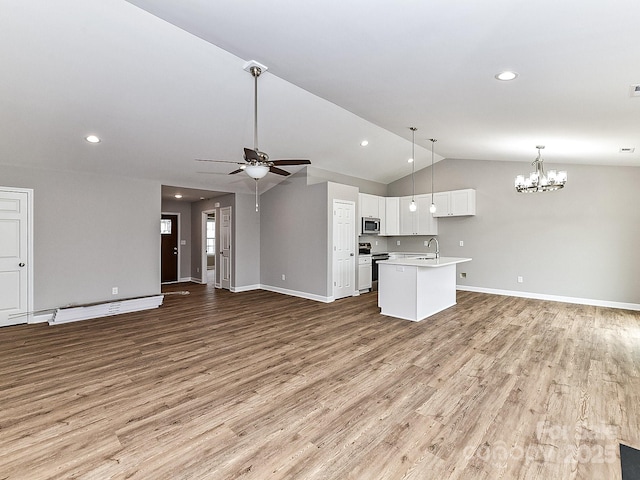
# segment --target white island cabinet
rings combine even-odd
[[[471,258],[448,257],[432,258],[419,257],[390,260],[378,262],[379,273],[378,282],[378,305],[381,309],[381,314],[408,320],[419,321],[424,319],[456,304],[456,264],[471,261]]]

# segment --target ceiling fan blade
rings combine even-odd
[[[241,165],[245,165],[244,164],[243,162],[227,161],[222,160],[204,159],[195,159],[195,161],[204,162],[224,163],[229,163]]]
[[[288,172],[279,168],[272,166],[269,169],[270,172],[273,173],[284,176],[289,176],[290,174],[290,172]]]
[[[283,166],[287,166],[287,165],[291,166],[296,165],[310,165],[312,161],[308,160],[284,159],[286,160],[274,160],[270,162],[274,164],[274,165]]]
[[[262,160],[258,153],[254,150],[246,148],[244,148],[244,152],[245,160],[248,161],[254,160],[256,161],[260,161]]]
[[[231,175],[243,172],[245,170],[243,169],[239,169],[235,170],[229,173],[228,175]]]

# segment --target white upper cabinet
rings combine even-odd
[[[378,196],[362,193],[359,194],[360,213],[359,217],[365,217],[380,218],[379,205]]]
[[[436,210],[435,217],[467,216],[476,214],[476,192],[473,188],[453,191],[439,192],[434,194],[434,202],[436,206]]]
[[[418,218],[418,235],[437,235],[438,229],[437,218],[430,212],[430,208],[432,201],[432,194],[425,194],[423,195],[417,195],[416,198]]]
[[[359,193],[359,212],[358,221],[359,225],[358,230],[361,235],[362,233],[361,217],[368,217],[380,219],[381,229],[380,235],[383,235],[385,230],[386,206],[385,197],[362,193]]]
[[[429,208],[431,204],[431,194],[424,194],[414,196],[417,208],[415,212],[411,212],[409,208],[412,200],[412,196],[401,197],[399,202],[400,210],[399,216],[400,222],[400,235],[437,235],[437,221],[430,212]]]
[[[385,220],[383,223],[383,228],[380,235],[393,236],[400,235],[399,201],[400,201],[399,197],[385,197]]]

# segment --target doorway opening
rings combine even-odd
[[[218,286],[216,282],[216,217],[215,210],[202,211],[203,219],[203,245],[205,245],[204,253],[202,261],[202,270],[204,274],[202,278],[203,283]]]

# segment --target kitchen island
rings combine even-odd
[[[419,321],[424,319],[456,304],[456,264],[472,261],[472,258],[448,257],[433,258],[419,257],[417,258],[406,258],[382,261],[378,262],[379,270],[378,303],[382,314],[408,320]]]

